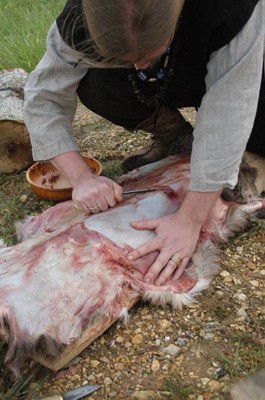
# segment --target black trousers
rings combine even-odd
[[[128,69],[90,69],[80,83],[78,89],[78,95],[81,101],[87,108],[115,124],[123,127],[129,130],[133,130],[146,119],[152,116],[156,110],[155,107],[148,107],[140,102],[135,94],[131,83],[128,79]],[[176,75],[168,88],[167,94],[162,104],[163,105],[170,108],[199,107],[202,98],[205,92],[204,81],[200,83],[196,82],[196,89],[192,81],[188,83],[179,82]],[[247,146],[247,150],[261,155],[265,157],[265,80],[263,75],[258,106],[253,128]],[[156,93],[157,87],[157,83],[143,82],[139,82],[140,87],[144,92],[147,97]]]

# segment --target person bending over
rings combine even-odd
[[[151,220],[132,222],[134,229],[153,229],[156,234],[155,238],[130,252],[127,258],[134,260],[157,249],[159,254],[145,276],[145,281],[159,285],[165,283],[167,279],[180,277],[196,247],[200,230],[224,188],[233,189],[237,182],[240,164],[245,149],[265,156],[265,98],[264,65],[265,0],[162,0],[69,0],[49,31],[47,39],[47,51],[35,70],[31,73],[25,88],[24,117],[30,134],[34,160],[48,160],[68,178],[73,188],[72,200],[85,213],[96,213],[113,206],[122,200],[122,188],[110,179],[102,176],[94,176],[81,157],[73,134],[72,125],[78,97],[87,108],[112,122],[129,130],[145,129],[153,134],[151,146],[123,160],[123,169],[129,170],[191,148],[191,175],[188,190],[180,209],[174,214]],[[195,131],[182,116],[178,109],[193,106],[198,110]]]

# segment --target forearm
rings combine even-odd
[[[71,184],[73,186],[85,176],[93,175],[93,173],[89,167],[86,163],[81,155],[78,151],[71,151],[59,155],[50,159],[50,161],[58,171],[62,173],[67,179]]]
[[[222,192],[222,188],[221,190],[210,192],[200,192],[192,191],[188,190],[185,197],[183,202],[179,210],[186,218],[190,219],[194,225],[199,230],[206,220],[211,212],[217,200]]]

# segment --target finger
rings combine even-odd
[[[109,206],[109,205],[105,197],[100,196],[102,197],[96,199],[92,204],[90,199],[90,204],[88,205],[87,206],[90,212],[91,211],[92,213],[96,213],[100,211],[106,210]]]
[[[146,283],[150,283],[154,284],[161,272],[164,268],[167,263],[168,259],[168,256],[166,259],[165,256],[161,253],[160,253],[153,264],[152,265],[149,269],[147,273],[144,278],[144,280]],[[171,275],[172,275],[174,268],[173,266],[170,266],[171,270]]]
[[[107,209],[109,207],[114,207],[117,203],[117,201],[116,196],[120,202],[122,199],[123,198],[119,198],[119,193],[123,190],[117,185],[116,186],[112,185],[113,186],[108,186],[107,190],[104,193],[104,199],[106,203],[104,206],[106,208],[100,208],[103,210]],[[118,190],[119,188],[121,189],[119,190]]]
[[[115,183],[113,185],[113,191],[114,197],[117,202],[119,202],[123,200],[122,196],[122,192],[123,190],[121,186]]]
[[[105,194],[105,199],[108,207],[113,207],[115,206],[117,202],[115,198],[114,193],[112,190],[111,192],[109,192],[106,196]]]
[[[155,239],[149,241],[143,245],[135,249],[127,255],[127,257],[130,261],[135,260],[152,252],[158,250],[158,247],[157,240]]]
[[[157,285],[163,285],[166,281],[170,279],[176,270],[178,270],[179,266],[175,264],[172,260],[169,259],[165,266],[161,272],[158,278],[155,283]]]
[[[89,212],[88,208],[85,203],[77,203],[77,205],[79,209],[80,210],[86,215],[90,214],[90,210]]]
[[[100,208],[97,203],[95,205],[91,206],[87,206],[89,213],[90,213],[94,214],[99,212],[100,210]]]
[[[158,221],[155,219],[151,219],[149,220],[144,220],[133,222],[131,222],[131,226],[136,229],[143,230],[147,229],[154,230],[156,229],[158,225]]]
[[[190,257],[184,257],[181,263],[174,274],[172,278],[172,279],[176,280],[180,278],[184,272],[186,267],[187,267],[188,263],[190,259]]]

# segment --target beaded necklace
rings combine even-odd
[[[158,80],[159,79],[164,79],[164,78],[166,74],[166,69],[168,64],[170,52],[171,52],[171,47],[168,47],[167,51],[166,52],[163,57],[164,59],[163,65],[161,66],[159,66],[159,70],[156,73],[155,77],[149,77],[147,71],[148,70],[142,70],[136,67],[134,68],[136,69],[138,78],[139,78],[143,81],[153,82]]]
[[[133,68],[129,69],[128,78],[132,85],[134,93],[139,101],[140,102],[148,107],[156,107],[160,105],[163,101],[165,97],[166,92],[174,74],[174,46],[171,45],[163,56],[159,66],[154,70],[152,75],[146,70],[142,70]],[[158,87],[157,93],[151,96],[146,96],[143,91],[140,87],[140,82],[156,83]]]

